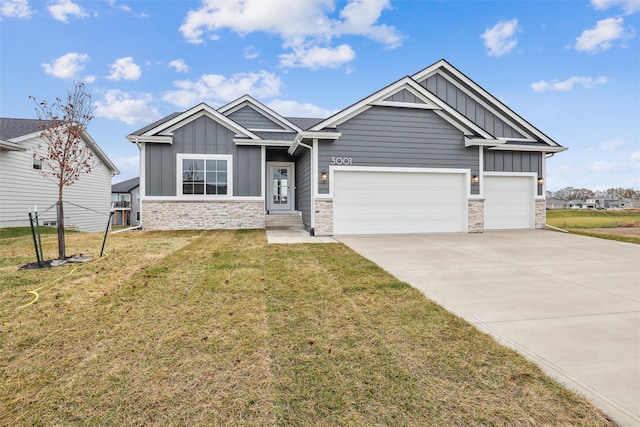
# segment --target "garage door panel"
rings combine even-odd
[[[459,232],[466,231],[466,174],[418,173],[355,171],[335,171],[334,176],[334,234],[364,234],[430,232]]]
[[[534,213],[534,178],[527,176],[485,176],[484,181],[484,191],[485,201],[484,206],[485,230],[516,229],[531,229],[535,228]]]

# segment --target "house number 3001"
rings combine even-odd
[[[352,158],[350,157],[331,157],[330,160],[330,165],[352,165]]]

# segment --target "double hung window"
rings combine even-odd
[[[203,196],[228,196],[232,195],[231,179],[232,175],[231,159],[231,155],[191,155],[183,154],[178,156],[178,194],[182,196],[198,197]]]

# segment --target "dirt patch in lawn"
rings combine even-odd
[[[582,229],[582,231],[598,234],[606,234],[623,236],[640,237],[640,227],[618,227],[616,228],[594,228]]]

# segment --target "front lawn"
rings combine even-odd
[[[425,298],[421,294],[342,245],[267,245],[264,231],[238,231],[128,232],[108,236],[106,257],[81,265],[38,270],[18,270],[21,265],[35,260],[30,236],[0,239],[0,419],[2,425],[186,425],[194,426],[239,425],[269,426],[348,425],[366,426],[521,425],[612,425],[595,407],[545,376],[539,368]],[[67,253],[99,254],[102,234],[75,233],[67,236]],[[55,236],[42,236],[46,253],[56,254]],[[34,289],[39,289],[37,303],[25,305],[34,300]]]

